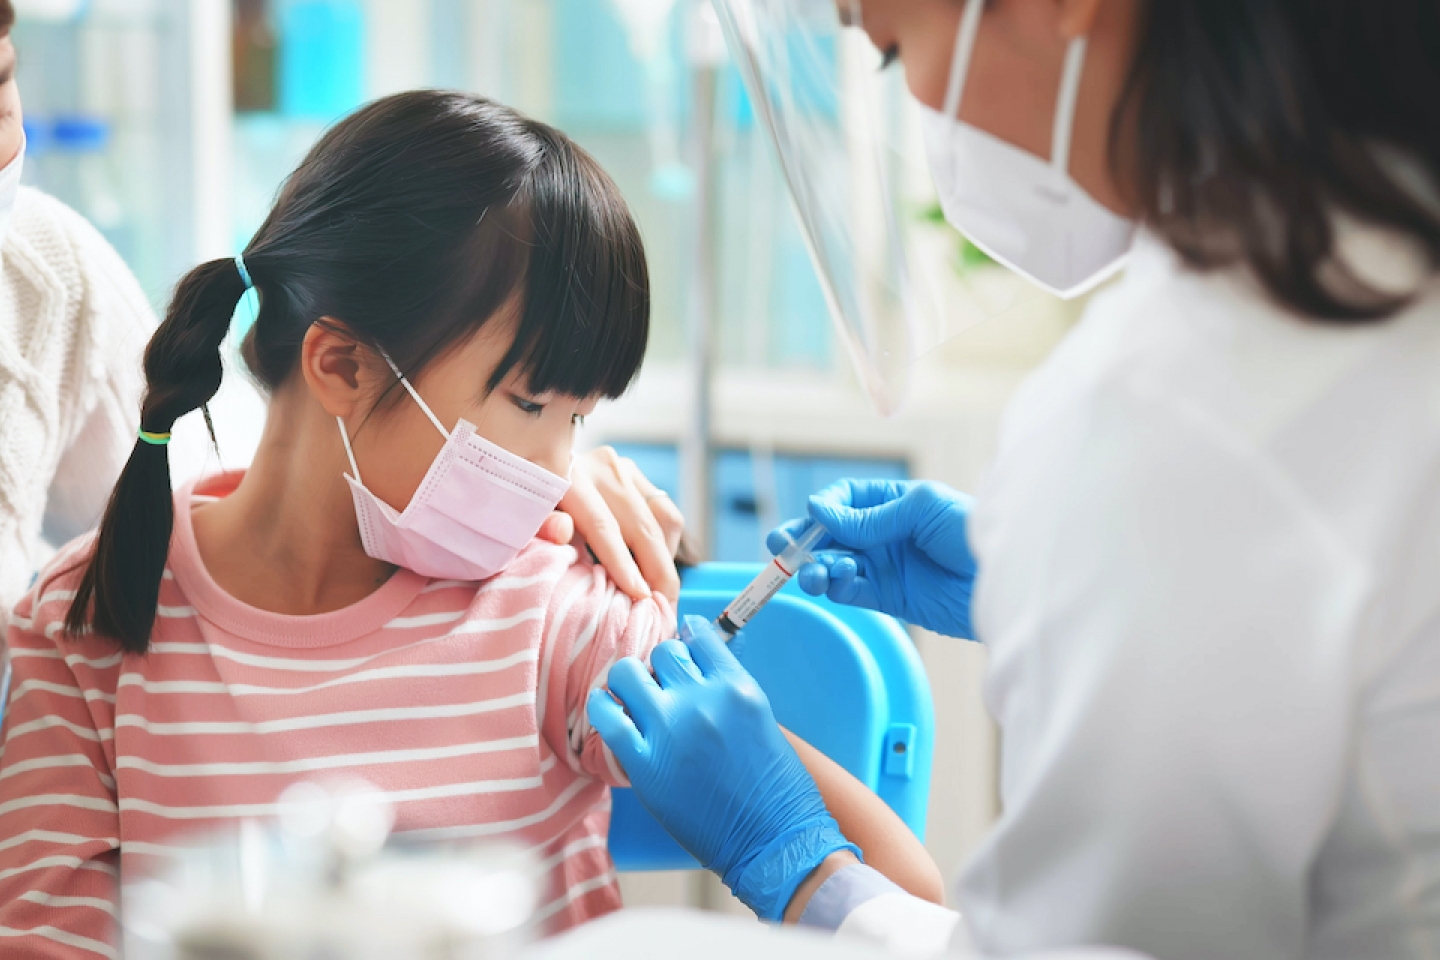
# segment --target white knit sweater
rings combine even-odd
[[[121,258],[88,222],[58,201],[30,188],[21,188],[11,227],[0,246],[0,603],[7,612],[22,595],[33,574],[52,551],[46,541],[60,544],[97,523],[115,481],[133,446],[144,380],[140,357],[156,322],[146,298]]]

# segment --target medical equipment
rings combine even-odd
[[[818,523],[803,532],[797,540],[792,540],[726,607],[713,622],[714,627],[729,641],[759,612],[794,575],[801,565],[810,560],[810,552],[826,534],[825,528]]]

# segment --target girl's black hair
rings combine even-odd
[[[516,297],[520,314],[514,343],[488,380],[491,390],[513,369],[525,370],[533,393],[618,397],[639,371],[649,332],[649,279],[640,234],[618,189],[592,158],[561,133],[486,99],[459,93],[421,90],[388,97],[360,109],[326,133],[291,177],[243,257],[261,299],[258,318],[241,346],[247,367],[263,387],[274,391],[294,373],[308,327],[326,317],[341,322],[351,336],[386,352],[411,379],[428,362],[473,334]],[[147,650],[174,521],[167,448],[138,441],[112,494],[65,626],[74,635],[90,628],[136,654]],[[146,348],[142,430],[161,433],[214,396],[222,380],[221,345],[244,286],[234,261],[226,259],[203,263],[180,280],[164,321]]]
[[[1118,183],[1134,183],[1143,218],[1191,265],[1204,270],[1246,264],[1275,300],[1305,317],[1321,321],[1362,322],[1388,317],[1404,307],[1411,297],[1376,290],[1336,255],[1336,213],[1410,237],[1429,260],[1431,274],[1440,263],[1440,56],[1440,3],[1435,0],[1145,0],[1128,85],[1111,123],[1111,155]]]

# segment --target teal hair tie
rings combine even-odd
[[[170,442],[172,434],[169,432],[150,432],[143,429],[138,430],[138,439],[148,444],[163,446]]]
[[[254,285],[252,279],[244,261],[243,254],[234,256],[234,263],[247,291],[253,289]]]

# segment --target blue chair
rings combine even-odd
[[[904,628],[890,617],[809,597],[792,581],[747,626],[740,659],[766,692],[779,722],[830,757],[878,794],[920,838],[924,838],[934,739],[934,713],[930,690],[921,660]],[[619,871],[694,869],[699,868],[639,803],[631,790],[614,790],[609,848]],[[758,564],[706,563],[685,572],[679,612],[713,618],[762,569]]]

